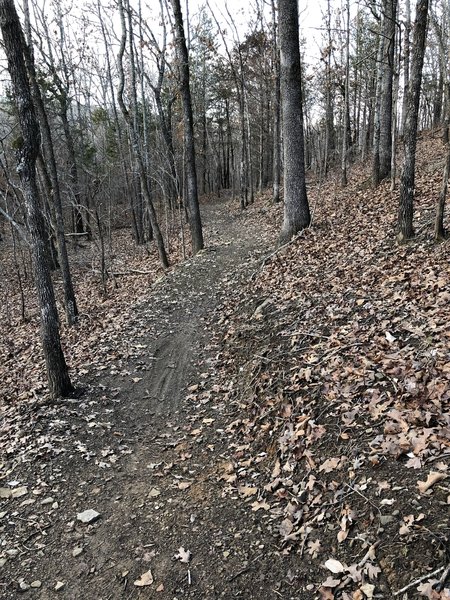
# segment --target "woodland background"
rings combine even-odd
[[[157,6],[128,0],[109,3],[25,2],[18,8],[24,33],[22,53],[41,130],[35,159],[46,264],[50,265],[59,317],[53,319],[71,375],[62,400],[51,398],[39,335],[42,312],[36,298],[26,194],[16,166],[24,147],[20,108],[6,73],[1,107],[0,292],[0,383],[2,495],[0,565],[6,574],[1,584],[10,597],[34,589],[122,598],[130,576],[137,598],[141,586],[170,599],[177,593],[212,599],[216,589],[250,598],[270,588],[270,598],[425,598],[447,600],[449,565],[448,477],[450,356],[448,350],[449,274],[446,199],[449,164],[450,83],[450,3],[370,1],[359,4],[324,2],[318,58],[309,64],[300,30],[301,78],[306,182],[312,224],[279,248],[283,209],[283,149],[278,9],[276,2],[254,2],[250,24],[243,30],[230,9],[183,11],[187,61],[180,57],[174,2]],[[212,340],[194,339],[198,369],[189,381],[169,354],[165,368],[174,374],[173,397],[186,394],[174,414],[149,411],[148,372],[160,334],[174,334],[180,314],[198,332],[211,331]],[[131,538],[126,569],[110,541],[129,534],[128,521],[159,502],[159,518],[139,526],[160,542],[154,554]],[[184,99],[187,63],[200,212],[204,217],[205,247],[194,229],[189,196],[192,180]],[[104,518],[84,529],[66,522],[93,497]],[[402,177],[413,149],[410,228],[403,228]],[[209,566],[211,551],[201,541],[220,522],[218,572],[196,564],[196,553]],[[89,551],[90,538],[109,548],[116,576]],[[417,79],[418,15],[425,15],[422,33],[426,42],[422,75]],[[417,136],[408,119],[413,94],[418,97]],[[195,585],[175,568],[198,568]],[[201,528],[187,520],[206,503]],[[238,523],[232,533],[219,519],[231,516]],[[116,475],[126,491],[117,505]],[[61,539],[66,540],[71,556],[61,554]],[[150,463],[151,470],[137,473],[137,465]],[[145,501],[133,489],[145,486]]]

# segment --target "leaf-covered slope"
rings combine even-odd
[[[315,566],[316,580],[306,582],[324,598],[331,598],[339,590],[345,590],[343,598],[388,597],[420,576],[426,577],[404,593],[432,598],[448,598],[448,588],[440,595],[425,582],[428,571],[441,570],[433,577],[438,580],[448,562],[450,490],[447,465],[450,451],[450,355],[449,350],[450,248],[448,243],[436,244],[431,238],[434,205],[440,184],[443,152],[436,141],[427,139],[421,145],[417,192],[416,239],[404,246],[395,245],[393,225],[398,193],[391,194],[386,183],[374,192],[367,184],[364,172],[354,172],[350,185],[342,190],[330,182],[322,187],[310,185],[309,198],[315,209],[314,226],[265,262],[239,297],[237,310],[230,302],[223,317],[223,372],[234,411],[227,428],[230,449],[223,477],[229,495],[238,492],[254,511],[261,511],[279,542],[282,553],[296,553]],[[325,560],[341,561],[337,572]]]

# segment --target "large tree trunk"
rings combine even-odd
[[[415,189],[415,161],[419,108],[427,25],[428,5],[428,0],[418,0],[416,7],[416,16],[413,33],[411,69],[409,86],[407,92],[406,116],[404,136],[404,150],[405,154],[402,172],[400,180],[400,200],[398,218],[398,241],[404,241],[414,236],[413,224],[413,205]]]
[[[39,128],[36,117],[24,59],[23,35],[13,0],[0,0],[0,24],[17,111],[19,124],[23,141],[22,146],[18,151],[18,172],[22,183],[28,226],[31,240],[34,272],[41,314],[41,337],[47,372],[50,393],[53,398],[70,395],[73,391],[60,341],[57,310],[53,286],[45,252],[44,227],[39,201],[36,177],[36,162],[39,150]]]
[[[186,164],[186,205],[191,235],[193,253],[195,254],[204,247],[201,219],[198,198],[195,147],[193,124],[192,103],[190,89],[189,60],[184,31],[180,0],[171,0],[174,13],[175,22],[176,44],[180,73],[180,90],[182,99],[183,111],[184,137]]]
[[[434,234],[436,240],[443,240],[446,236],[444,225],[444,215],[448,186],[448,182],[450,170],[450,144],[448,144],[447,149],[446,162],[444,167],[442,184],[436,209],[435,226]]]
[[[284,219],[279,242],[283,243],[287,242],[299,231],[309,226],[311,220],[306,188],[304,156],[304,139],[301,76],[300,54],[299,48],[298,13],[297,1],[290,0],[279,0],[280,69],[281,79],[281,92],[283,119],[284,179]]]

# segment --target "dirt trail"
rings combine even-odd
[[[213,377],[218,348],[208,324],[212,316],[253,272],[258,260],[267,249],[267,235],[259,220],[232,211],[228,203],[217,203],[204,207],[203,216],[207,233],[207,249],[171,272],[150,292],[147,303],[131,308],[129,325],[123,332],[123,355],[109,371],[99,371],[93,389],[79,401],[68,401],[52,414],[43,413],[38,432],[58,432],[62,450],[18,468],[37,501],[21,504],[21,499],[8,500],[5,509],[9,520],[3,544],[14,548],[2,569],[0,593],[4,598],[16,598],[22,593],[40,599],[103,600],[130,598],[291,598],[291,591],[283,591],[284,570],[274,539],[268,538],[258,513],[251,513],[238,498],[223,496],[218,468],[224,448],[221,439],[221,426],[225,424],[227,407],[210,396],[197,403],[189,399],[188,386]],[[76,514],[90,508],[102,515],[96,522],[88,525],[77,522]],[[145,573],[155,581],[143,588],[133,584]],[[189,562],[186,556],[180,548],[190,552]]]

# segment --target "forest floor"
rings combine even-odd
[[[207,248],[142,290],[142,277],[124,286],[120,302],[84,308],[77,332],[63,331],[75,382],[85,387],[82,397],[50,403],[41,382],[35,319],[20,328],[12,319],[4,330],[0,384],[9,394],[1,406],[0,597],[78,600],[216,598],[271,599],[450,599],[448,578],[450,528],[448,460],[450,453],[450,255],[449,242],[437,244],[431,238],[433,208],[439,188],[444,153],[435,139],[421,141],[415,240],[401,247],[395,244],[393,228],[398,192],[390,193],[388,183],[372,191],[363,169],[355,167],[349,187],[342,191],[334,181],[309,187],[314,224],[289,245],[273,252],[282,211],[263,196],[243,213],[229,200],[219,199],[203,204]]]

